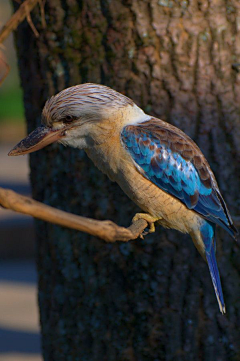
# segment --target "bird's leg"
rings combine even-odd
[[[154,233],[155,231],[155,227],[154,222],[158,221],[158,220],[162,218],[158,217],[154,217],[147,213],[136,213],[132,220],[132,222],[134,222],[140,219],[143,219],[147,221],[149,230],[147,233],[144,233],[139,237],[143,238],[143,236],[149,233]]]

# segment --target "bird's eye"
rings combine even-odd
[[[63,123],[69,123],[73,121],[74,119],[74,117],[70,115],[66,115],[68,116],[65,116],[63,121],[65,122]]]

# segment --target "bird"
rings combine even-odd
[[[216,249],[216,225],[222,226],[235,240],[238,233],[234,225],[211,168],[200,149],[192,139],[178,128],[162,120],[147,114],[128,97],[104,85],[88,83],[68,87],[47,100],[42,112],[42,125],[36,129],[20,142],[9,152],[10,156],[22,155],[36,151],[54,142],[84,150],[95,165],[113,181],[117,183],[127,195],[143,212],[135,215],[133,220],[146,219],[150,233],[155,231],[155,223],[159,224],[166,228],[174,229],[190,235],[194,244],[201,255],[207,262],[220,311],[223,315],[226,311],[220,277],[215,255]]]

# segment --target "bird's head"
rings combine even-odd
[[[108,87],[95,84],[87,83],[68,88],[47,100],[42,112],[42,126],[36,129],[13,148],[9,153],[10,156],[22,155],[36,151],[54,142],[59,142],[64,144],[83,149],[91,147],[93,143],[99,143],[110,136],[115,129],[123,126],[126,121],[130,122],[133,117],[146,115],[143,111],[134,104],[132,100]]]

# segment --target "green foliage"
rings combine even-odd
[[[20,87],[16,86],[17,87],[12,87],[4,91],[0,91],[0,123],[11,122],[23,122],[24,118],[23,96],[22,91]]]

